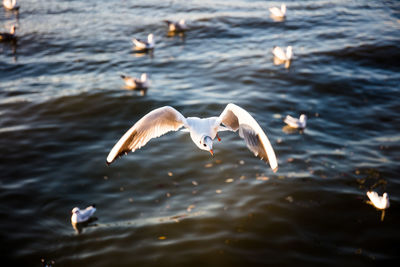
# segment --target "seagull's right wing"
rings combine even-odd
[[[150,139],[158,137],[172,131],[176,131],[183,126],[187,125],[185,117],[179,112],[173,108],[168,106],[166,106],[154,110],[147,114],[130,128],[113,147],[107,158],[107,164],[111,164],[117,157],[126,153],[139,149],[147,143]]]
[[[270,166],[273,171],[276,172],[278,168],[277,160],[273,149],[266,135],[262,129],[256,121],[247,111],[240,107],[234,104],[230,103],[226,107],[222,113],[219,118],[225,126],[233,131],[239,130],[239,136],[244,139],[248,147],[254,154],[267,162],[269,161]]]

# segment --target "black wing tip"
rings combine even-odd
[[[125,80],[126,76],[121,74],[120,76],[123,80],[124,78]]]
[[[95,208],[96,206],[96,204],[91,204],[91,207]]]

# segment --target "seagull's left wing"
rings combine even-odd
[[[147,143],[150,139],[158,137],[172,131],[176,131],[187,124],[185,117],[179,112],[173,108],[168,106],[166,106],[154,110],[147,114],[130,128],[120,139],[114,146],[107,157],[107,164],[111,164],[117,157],[126,153],[139,149]]]
[[[238,106],[234,104],[230,103],[226,107],[222,113],[219,118],[225,126],[233,131],[239,130],[239,135],[245,140],[248,147],[254,154],[267,162],[269,161],[270,166],[275,173],[278,168],[277,160],[273,149],[267,137],[264,132],[254,118],[245,110]]]

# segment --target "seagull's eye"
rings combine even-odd
[[[203,144],[204,147],[206,147],[206,144]]]

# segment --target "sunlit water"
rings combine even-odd
[[[0,172],[0,236],[3,266],[41,266],[41,258],[58,266],[250,266],[258,265],[285,266],[373,266],[398,260],[399,225],[400,95],[400,5],[398,1],[287,1],[287,20],[274,22],[267,10],[281,2],[240,0],[230,1],[32,1],[22,1],[19,15],[1,9],[0,18],[3,32],[16,22],[18,38],[17,45],[0,43]],[[108,168],[105,164],[106,156],[114,144],[132,124],[153,109],[166,105],[173,106],[187,116],[216,116],[232,101],[249,111],[267,133],[278,157],[279,170],[274,174],[267,164],[254,157],[235,133],[221,132],[222,142],[214,144],[215,157],[197,149],[186,132],[172,133],[152,141],[142,149],[120,159]],[[76,206],[82,207],[97,203],[96,221],[77,235],[70,222],[70,210]],[[150,73],[151,87],[146,95],[124,89],[120,74],[138,76],[144,72]],[[381,222],[381,212],[366,203],[366,192],[370,189],[389,194],[391,205]],[[133,53],[131,37],[145,38],[149,32],[156,36],[156,48],[152,54]],[[294,58],[289,68],[275,64],[271,52],[274,45],[294,47]],[[185,19],[191,29],[183,36],[167,36],[164,19]],[[308,116],[308,126],[303,133],[284,128],[283,118],[288,114],[298,117],[302,112]]]

